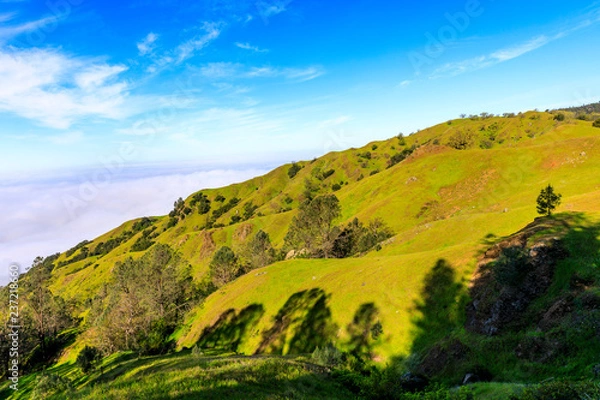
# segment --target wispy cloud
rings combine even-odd
[[[334,127],[342,125],[352,120],[352,117],[345,115],[322,121],[317,124],[317,128],[320,129],[325,129]]]
[[[221,33],[221,24],[217,23],[211,23],[205,22],[202,27],[204,33],[196,36],[180,44],[176,49],[175,53],[176,57],[175,58],[177,63],[181,63],[194,55],[197,51],[201,50],[214,40],[218,38]]]
[[[252,45],[248,43],[244,43],[236,42],[235,45],[237,47],[245,50],[249,50],[255,52],[261,53],[265,53],[269,51],[268,49],[262,49],[257,46],[252,46]]]
[[[305,82],[319,77],[326,73],[322,66],[312,66],[301,68],[285,68],[268,66],[254,67],[248,67],[238,63],[218,62],[220,63],[210,63],[205,65],[200,68],[200,73],[205,77],[213,79],[240,79],[263,78],[281,78],[292,81],[299,82]]]
[[[7,22],[11,20],[16,16],[16,12],[11,12],[7,13],[0,13],[0,23],[2,23]]]
[[[31,32],[41,28],[52,23],[55,23],[59,18],[56,16],[50,16],[36,20],[10,26],[6,26],[0,27],[0,41],[7,40],[11,39],[25,33]],[[5,22],[11,20],[14,14],[2,14],[0,17],[9,18],[4,21],[0,21],[1,22]]]
[[[156,46],[155,42],[157,41],[158,37],[158,35],[152,32],[151,32],[141,41],[136,44],[140,55],[143,56],[153,52]]]
[[[110,65],[94,60],[71,57],[56,50],[35,48],[26,50],[10,48],[0,50],[0,87],[0,111],[9,112],[38,122],[47,126],[59,129],[67,129],[74,121],[88,117],[97,117],[115,119],[123,118],[128,112],[125,102],[128,96],[128,85],[119,79],[119,75],[128,68],[121,65]]]
[[[222,32],[223,24],[214,22],[204,22],[199,29],[203,32],[194,36],[177,45],[175,48],[165,52],[159,56],[154,58],[154,63],[147,68],[148,72],[155,74],[163,70],[171,65],[178,65],[191,58],[199,51],[207,47],[210,43],[218,38]]]
[[[576,19],[570,21],[560,29],[551,34],[542,34],[523,42],[499,49],[490,53],[474,57],[461,61],[448,63],[436,68],[430,76],[430,80],[443,77],[451,77],[478,70],[494,66],[520,57],[580,30],[596,24],[600,22],[600,8],[595,9]]]
[[[265,20],[273,16],[277,15],[286,11],[288,6],[293,0],[261,0],[256,3],[257,10],[260,16]]]

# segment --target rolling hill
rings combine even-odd
[[[334,193],[341,204],[341,215],[335,223],[343,226],[356,218],[364,222],[382,219],[395,235],[366,253],[343,259],[288,258],[251,271],[215,291],[188,311],[179,327],[171,336],[178,351],[196,347],[234,352],[240,355],[270,354],[283,356],[308,353],[331,342],[341,350],[355,350],[366,331],[373,333],[367,349],[372,361],[383,365],[409,359],[421,341],[428,350],[442,339],[447,346],[446,328],[464,325],[464,310],[481,267],[481,259],[491,247],[509,240],[536,218],[535,201],[541,189],[551,183],[562,196],[561,213],[565,213],[563,231],[548,223],[531,235],[530,247],[549,234],[562,238],[600,222],[600,131],[592,122],[577,119],[575,113],[564,111],[565,118],[557,118],[558,112],[530,112],[500,117],[485,115],[450,121],[410,135],[372,143],[361,148],[331,153],[311,161],[301,161],[279,167],[266,175],[223,188],[200,191],[176,205],[170,216],[154,216],[130,222],[55,257],[48,288],[72,307],[74,315],[80,318],[78,333],[57,359],[57,366],[73,363],[83,346],[97,342],[99,333],[89,325],[90,302],[112,280],[115,264],[131,257],[139,259],[154,246],[165,243],[180,253],[196,284],[206,280],[213,255],[221,246],[229,246],[237,253],[259,229],[269,234],[274,247],[282,250],[288,230],[308,187],[314,195]],[[437,300],[445,305],[435,312],[445,314],[439,325],[427,323],[429,301],[439,283],[451,287]],[[536,370],[513,366],[501,379],[529,380]],[[209,213],[201,214],[198,210],[199,193],[211,202]],[[456,334],[461,341],[474,340],[471,332],[460,327]],[[541,308],[549,306],[565,289],[557,287]],[[451,380],[469,369],[460,369],[454,375],[434,368],[435,372]],[[501,366],[489,368],[498,377]],[[596,248],[585,248],[592,258]],[[588,282],[591,291],[599,283]]]

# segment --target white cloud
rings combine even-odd
[[[211,23],[205,22],[202,27],[204,34],[198,35],[180,44],[175,51],[175,59],[177,63],[181,63],[194,55],[197,51],[201,50],[205,47],[212,41],[218,38],[221,33],[221,26],[217,23]]]
[[[235,45],[235,46],[242,49],[260,53],[264,53],[270,51],[267,49],[262,49],[256,46],[253,46],[249,43],[243,43],[237,42],[233,44]]]
[[[0,111],[10,112],[35,121],[47,126],[59,129],[67,129],[74,121],[88,117],[96,117],[118,119],[127,116],[129,110],[125,103],[128,93],[128,84],[118,80],[118,76],[127,69],[123,66],[107,64],[93,60],[72,57],[55,50],[34,48],[26,50],[10,48],[0,50],[0,87]]]
[[[136,44],[140,55],[145,55],[150,53],[153,52],[156,46],[155,43],[158,39],[158,35],[154,33],[150,32],[142,41]]]
[[[62,134],[50,136],[49,135],[48,140],[52,143],[60,145],[70,145],[78,143],[82,141],[85,135],[80,131],[73,131],[67,132]]]
[[[191,58],[199,51],[207,47],[210,43],[218,38],[222,32],[223,24],[211,22],[204,22],[200,28],[203,32],[188,39],[181,43],[173,49],[165,52],[159,56],[153,58],[153,64],[147,67],[146,71],[152,74],[156,74],[167,68],[171,65],[178,65]]]
[[[399,86],[402,87],[406,87],[412,84],[413,81],[411,80],[402,80],[404,81],[400,82]]]
[[[265,20],[271,17],[287,11],[287,7],[293,0],[261,0],[256,3],[257,10],[260,16]]]
[[[496,65],[516,58],[531,52],[561,37],[557,35],[554,37],[540,36],[532,39],[520,44],[498,50],[486,55],[479,56],[458,62],[448,63],[436,69],[431,76],[433,79],[446,76],[456,76],[461,74],[478,70]]]
[[[10,12],[8,13],[0,13],[0,23],[8,22],[9,21],[13,19],[16,15],[16,13],[14,12]]]
[[[54,23],[58,20],[58,16],[50,16],[44,18],[33,21],[26,22],[21,24],[10,26],[6,26],[0,27],[0,41],[5,40],[11,39],[21,34],[31,32],[41,28],[49,24]],[[10,18],[5,20],[6,21],[10,20],[13,15],[9,14],[3,14],[4,18]]]
[[[317,124],[317,129],[322,129],[334,127],[342,125],[352,120],[352,117],[344,115],[345,116],[340,116],[335,118],[326,120],[321,122]]]
[[[486,68],[515,59],[534,51],[546,45],[580,30],[584,29],[600,22],[600,8],[596,7],[591,11],[580,17],[569,21],[561,28],[555,30],[554,34],[543,34],[532,38],[524,42],[497,50],[487,54],[456,62],[448,63],[434,70],[430,77],[432,79],[443,77],[450,77]]]
[[[231,79],[266,78],[282,78],[298,82],[302,82],[314,79],[323,75],[326,71],[320,66],[311,66],[303,68],[286,68],[266,66],[258,67],[247,67],[241,64],[235,63],[220,62],[218,63],[208,63],[200,68],[200,73],[205,77],[214,79],[233,78]]]
[[[78,198],[81,187],[80,181],[86,181],[86,176],[56,179],[44,182],[20,183],[9,186],[1,186],[0,207],[5,215],[0,222],[0,285],[7,281],[9,262],[19,262],[24,268],[30,265],[33,259],[38,255],[45,256],[67,249],[85,239],[92,239],[130,219],[143,216],[167,214],[172,207],[173,201],[180,196],[185,197],[193,192],[204,188],[219,187],[263,174],[268,171],[254,168],[241,170],[227,169],[192,172],[192,168],[180,168],[166,174],[162,171],[152,170],[134,172],[136,176],[123,179],[116,177],[108,184],[98,189],[96,196],[72,214],[66,207],[64,199],[70,196]],[[122,176],[133,173],[129,171]]]
[[[234,77],[238,75],[239,71],[242,66],[239,64],[224,62],[217,62],[215,63],[210,63],[205,65],[200,68],[200,73],[205,77],[215,79]]]

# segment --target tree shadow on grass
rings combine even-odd
[[[378,319],[379,314],[379,310],[374,303],[366,303],[361,305],[355,314],[352,321],[347,327],[347,331],[350,337],[348,343],[349,352],[359,358],[364,360],[371,359],[373,355],[372,349],[374,342],[383,332],[382,326]]]
[[[330,298],[322,289],[314,288],[293,294],[275,316],[271,328],[263,332],[262,340],[255,353],[291,354],[308,353],[313,351],[318,346],[323,346],[329,343],[334,336],[337,329],[331,318],[331,312],[328,305]]]
[[[237,313],[234,309],[230,309],[222,313],[218,320],[211,326],[204,329],[199,340],[198,339],[197,345],[202,348],[217,349],[236,352],[249,333],[257,324],[264,314],[265,311],[263,306],[259,304],[252,304]]]

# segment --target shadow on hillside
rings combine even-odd
[[[374,303],[366,303],[361,305],[355,314],[352,321],[347,327],[347,331],[350,337],[348,342],[348,346],[350,353],[364,360],[371,359],[373,355],[372,348],[375,340],[384,332],[381,324],[378,320],[379,310]]]
[[[252,304],[237,313],[235,309],[230,309],[222,313],[216,322],[211,326],[204,329],[199,340],[198,339],[197,345],[202,348],[215,349],[237,352],[238,348],[253,328],[254,328],[265,313],[264,307],[259,304]]]
[[[256,352],[258,354],[263,353],[282,354],[295,354],[312,352],[318,346],[324,346],[332,340],[337,329],[331,318],[331,312],[328,305],[330,296],[321,289],[315,288],[293,294],[286,302],[273,319],[273,324],[271,328],[263,332],[262,340]]]
[[[414,308],[418,315],[413,319],[414,331],[414,337],[411,352],[419,354],[438,340],[447,336],[455,329],[461,326],[463,315],[463,308],[465,301],[465,294],[464,285],[457,281],[456,273],[452,265],[445,260],[440,259],[425,277],[420,299],[415,302]]]

